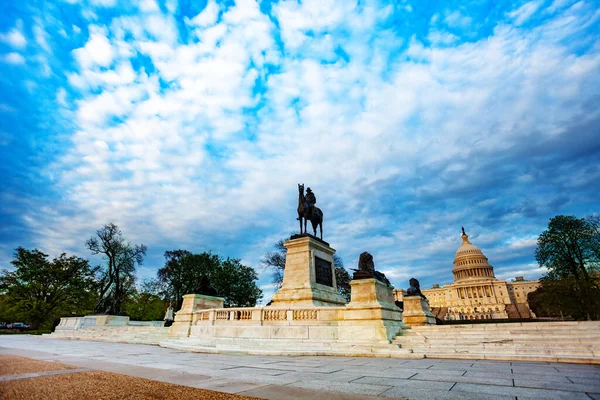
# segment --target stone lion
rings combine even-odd
[[[375,271],[373,256],[367,252],[362,252],[359,257],[358,269],[354,270],[356,271],[353,275],[353,279],[365,279],[374,278],[384,283],[389,286],[391,286],[391,284],[384,274],[378,271]]]
[[[410,287],[406,290],[406,294],[409,296],[421,296],[422,298],[426,298],[423,294],[420,289],[420,285],[418,280],[414,278],[410,278],[409,283]]]
[[[375,270],[374,264],[373,257],[370,253],[366,252],[362,252],[359,257],[358,270],[373,273]]]

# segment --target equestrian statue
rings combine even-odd
[[[316,202],[316,197],[310,188],[306,188],[306,195],[304,192],[304,184],[298,184],[299,197],[298,200],[298,218],[300,225],[300,234],[307,233],[307,221],[311,221],[314,233],[314,236],[317,236],[317,227],[320,227],[320,238],[323,239],[323,231],[322,227],[323,217],[323,213],[319,208],[315,206]],[[303,226],[303,220],[304,222],[304,229]]]

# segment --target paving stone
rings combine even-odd
[[[452,376],[464,376],[467,371],[463,369],[449,369],[445,370],[440,368],[437,369],[431,368],[426,370],[420,369],[397,369],[398,371],[402,370],[407,372],[416,373],[422,373],[426,374],[429,373],[437,375]]]
[[[600,378],[588,376],[584,377],[566,376],[565,378],[569,383],[582,384],[598,384],[599,381],[600,383]]]
[[[354,368],[352,369],[347,369],[339,372],[355,374],[361,374],[365,376],[376,377],[388,378],[407,379],[414,375],[423,370],[411,369],[393,369],[381,370],[362,368],[363,369]]]
[[[425,372],[419,373],[411,377],[410,380],[438,381],[453,382],[471,383],[491,385],[506,386],[513,386],[513,380],[505,378],[492,378],[488,377],[484,378],[480,378],[471,376],[456,376],[437,374],[434,371],[428,370]]]
[[[294,371],[279,369],[253,368],[246,367],[231,367],[222,369],[220,370],[224,372],[232,375],[233,377],[239,373],[250,373],[258,375],[269,375],[273,376],[285,374]]]
[[[507,379],[511,380],[515,378],[520,378],[524,380],[535,381],[543,381],[549,379],[559,382],[570,383],[565,376],[558,375],[549,377],[549,376],[538,374],[515,374],[503,372],[495,372],[487,371],[483,372],[471,371],[467,371],[464,377],[470,377],[486,379]]]
[[[199,382],[196,384],[190,384],[189,386],[233,394],[261,387],[267,385],[259,383],[247,382],[223,378],[221,379],[213,379]]]
[[[520,399],[522,397],[530,397],[540,399],[544,399],[553,400],[557,399],[562,400],[590,400],[583,392],[572,392],[552,390],[539,389],[515,387],[483,385],[463,383],[457,383],[452,389],[452,391],[461,392],[468,392],[472,393],[485,394],[485,399],[489,395],[502,395],[515,396]]]
[[[292,372],[287,374],[278,376],[282,378],[293,379],[297,381],[318,380],[322,380],[334,382],[352,382],[365,376],[364,375],[358,374],[352,374],[341,372],[330,374],[323,376],[323,374],[303,372]]]
[[[390,386],[375,384],[345,383],[318,380],[314,381],[300,381],[289,384],[288,386],[300,387],[310,389],[324,390],[328,391],[372,395],[378,395],[391,387]]]
[[[524,379],[515,378],[514,381],[516,387],[523,387],[536,388],[549,389],[564,390],[578,392],[587,392],[600,393],[600,380],[593,383],[579,384],[567,383],[550,379],[538,381],[531,381]]]
[[[380,398],[376,396],[350,394],[348,393],[338,393],[327,391],[318,391],[290,386],[269,385],[253,389],[246,391],[237,393],[237,394],[247,396],[260,398],[270,400],[303,400],[307,399],[316,400],[374,400]]]
[[[450,390],[454,386],[454,382],[444,382],[428,381],[418,380],[396,379],[390,378],[368,377],[364,377],[352,382],[354,383],[377,384],[393,386],[411,387],[416,388],[421,388],[426,389],[426,388],[442,390]]]
[[[265,375],[261,375],[249,374],[245,373],[243,374],[236,374],[235,377],[236,380],[241,380],[249,382],[268,384],[277,385],[288,385],[288,384],[300,381],[301,379],[292,372],[290,376],[284,375],[273,376]],[[230,375],[220,375],[221,378],[234,378]]]
[[[406,398],[412,400],[515,400],[515,396],[510,395],[488,394],[483,395],[479,393],[459,392],[443,390],[402,387],[394,387],[379,395],[383,397],[398,398]]]

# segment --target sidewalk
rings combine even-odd
[[[192,387],[267,399],[364,399],[383,398],[436,399],[571,399],[600,400],[600,366],[593,365],[433,359],[410,360],[381,358],[319,357],[272,357],[191,353],[145,345],[52,339],[22,335],[0,336],[0,354],[9,354],[66,364],[79,368],[110,372]]]

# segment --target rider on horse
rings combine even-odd
[[[305,202],[305,205],[304,205],[307,218],[311,219],[313,214],[316,202],[316,198],[314,194],[310,188],[306,188],[306,194],[304,198]]]

